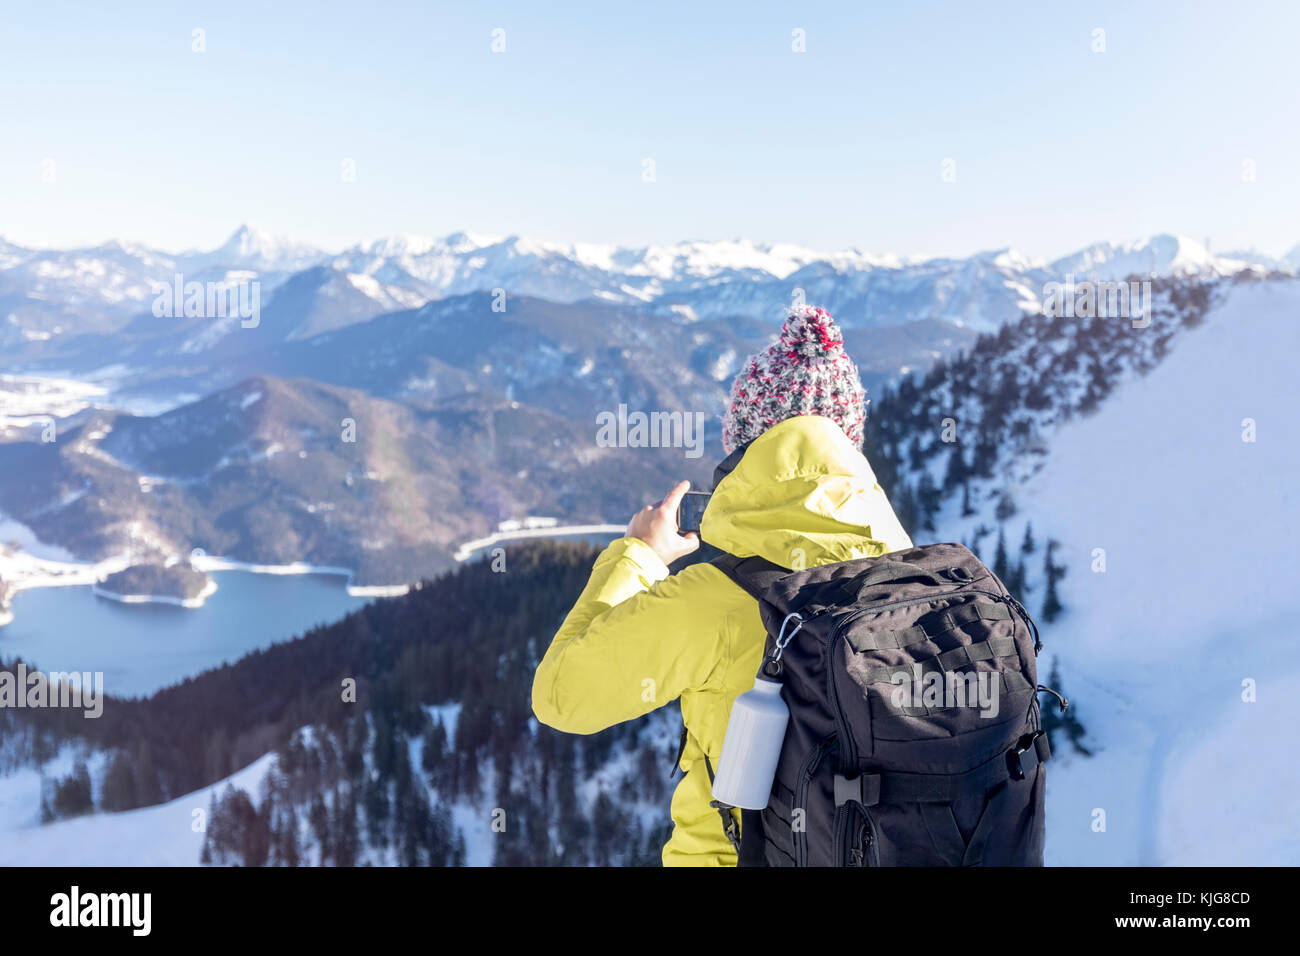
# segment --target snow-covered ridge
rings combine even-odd
[[[1289,264],[1283,259],[1271,262],[1257,253],[1249,256],[1238,254],[1215,255],[1204,245],[1185,236],[1158,235],[1140,240],[1123,243],[1108,242],[1098,243],[1053,262],[1050,267],[1057,274],[1116,279],[1134,275],[1168,275],[1172,276],[1230,274],[1255,266],[1283,269]],[[1300,245],[1291,254],[1300,253]]]
[[[1300,711],[1300,676],[1292,652],[1300,598],[1289,563],[1300,517],[1294,482],[1300,431],[1284,400],[1294,390],[1291,359],[1300,347],[1300,282],[1238,284],[1210,309],[1202,326],[1186,333],[1159,367],[1120,386],[1095,415],[1059,430],[1046,468],[1024,488],[1023,503],[1037,530],[1061,540],[1061,557],[1070,570],[1061,588],[1067,613],[1053,628],[1049,649],[1084,696],[1089,733],[1102,749],[1093,760],[1067,762],[1049,781],[1049,862],[1118,865],[1294,865],[1300,861],[1300,833],[1296,829],[1300,775],[1295,761],[1276,756],[1289,750]],[[1089,824],[1097,807],[1108,808],[1109,830],[1098,835]]]
[[[1284,400],[1294,391],[1292,361],[1300,343],[1300,279],[1159,282],[1151,324],[1137,329],[1125,320],[1056,321],[1039,318],[1008,326],[970,359],[935,367],[923,386],[914,381],[883,401],[872,464],[890,463],[900,474],[889,491],[896,508],[917,510],[915,541],[966,541],[991,565],[1004,561],[1007,581],[1038,620],[1046,646],[1037,666],[1044,684],[1060,684],[1085,729],[1086,757],[1060,736],[1048,771],[1048,864],[1053,865],[1293,865],[1299,861],[1295,761],[1278,761],[1300,716],[1300,675],[1290,655],[1299,604],[1287,553],[1300,527],[1293,477],[1300,435]],[[915,426],[954,420],[958,441],[923,440],[909,449]],[[1061,569],[1059,617],[1048,613],[1047,561]]]
[[[231,785],[256,793],[276,764],[276,755],[269,753],[225,779],[165,803],[124,812],[90,814],[41,826],[40,809],[43,779],[69,773],[78,754],[75,746],[68,746],[54,760],[40,768],[28,766],[0,778],[0,818],[4,820],[0,842],[0,864],[8,866],[197,866],[205,833],[194,829],[195,810],[204,811]],[[107,755],[96,751],[87,761],[97,786],[101,785]]]
[[[381,240],[356,246],[331,259],[334,268],[400,287],[425,286],[431,296],[445,296],[496,288],[565,302],[585,298],[644,305],[659,313],[686,312],[701,318],[739,314],[767,316],[800,287],[807,298],[827,306],[848,325],[889,324],[920,318],[941,318],[991,331],[1023,310],[1039,309],[1043,284],[1071,276],[1079,280],[1117,280],[1133,275],[1229,275],[1251,267],[1265,270],[1294,268],[1289,261],[1216,256],[1195,240],[1166,234],[1126,243],[1098,243],[1049,264],[1011,248],[963,257],[918,258],[851,250],[822,251],[785,243],[762,243],[744,239],[688,242],[640,247],[549,242],[515,236],[502,238],[458,234],[442,240]]]

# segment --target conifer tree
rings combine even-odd
[[[969,482],[963,480],[962,485],[962,494],[961,517],[970,517],[976,513],[971,501]]]
[[[959,484],[964,482],[967,475],[967,470],[960,443],[954,442],[951,444],[942,487],[945,492],[950,491]]]
[[[1036,546],[1032,531],[1032,522],[1027,522],[1021,545],[1021,555],[1028,555],[1034,553]]]
[[[1046,590],[1042,615],[1045,622],[1050,623],[1056,619],[1064,609],[1059,599],[1056,584],[1058,577],[1063,574],[1063,569],[1053,563],[1052,557],[1056,544],[1055,540],[1049,540],[1045,555],[1045,564]]]
[[[1005,535],[1002,527],[1000,524],[999,529],[994,561],[992,569],[999,578],[1005,581],[1008,575],[1008,557],[1006,548]]]
[[[159,785],[158,774],[153,759],[153,751],[147,739],[140,742],[137,754],[136,769],[136,793],[139,806],[149,806],[154,805],[162,801],[162,793]]]
[[[104,776],[101,792],[101,807],[107,811],[123,811],[133,809],[139,806],[136,799],[134,770],[128,756],[122,751],[117,750]]]
[[[1092,756],[1092,750],[1083,743],[1087,730],[1079,719],[1077,702],[1069,701],[1069,706],[1062,709],[1058,700],[1054,697],[1048,697],[1040,712],[1042,728],[1048,733],[1049,745],[1055,749],[1058,745],[1055,734],[1063,730],[1076,751],[1085,757]],[[1059,670],[1059,659],[1054,658],[1047,686],[1064,697],[1064,688]]]

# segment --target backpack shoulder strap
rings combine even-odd
[[[756,599],[761,600],[764,593],[774,582],[790,574],[790,570],[758,556],[739,558],[733,555],[726,553],[710,562],[740,587]]]
[[[770,585],[792,572],[759,556],[739,558],[727,552],[710,562],[741,588],[757,600],[761,600]],[[758,811],[742,810],[739,829],[731,808],[714,799],[709,804],[720,812],[725,835],[737,851],[737,866],[764,866],[761,816]],[[711,784],[715,776],[707,754],[704,755],[705,765]]]

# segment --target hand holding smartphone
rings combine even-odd
[[[678,529],[680,533],[699,532],[703,515],[711,497],[710,493],[704,492],[688,491],[683,496],[678,506],[677,521]]]
[[[693,529],[698,529],[708,495],[688,492],[689,482],[684,480],[678,482],[662,500],[645,506],[632,517],[626,532],[628,537],[636,538],[650,546],[666,565],[698,549],[700,544],[699,536]]]

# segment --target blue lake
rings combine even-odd
[[[18,593],[11,604],[15,619],[0,630],[0,659],[20,658],[43,671],[102,671],[105,691],[113,696],[142,696],[248,653],[294,637],[318,624],[333,622],[372,600],[348,595],[345,577],[334,575],[273,575],[239,571],[213,572],[218,588],[198,610],[162,604],[126,604],[95,596],[89,587],[35,589]]]
[[[333,622],[374,599],[349,596],[343,575],[277,575],[231,570],[210,573],[219,586],[202,607],[193,610],[166,604],[127,604],[96,596],[89,587],[42,588],[19,592],[12,600],[13,621],[0,629],[0,659],[8,661],[21,657],[29,666],[45,671],[103,672],[105,692],[117,697],[143,696],[278,642],[292,639],[317,625]],[[556,535],[602,547],[617,535],[609,534]],[[492,547],[479,549],[471,561],[490,556]],[[495,545],[509,550],[523,541],[511,539]]]

